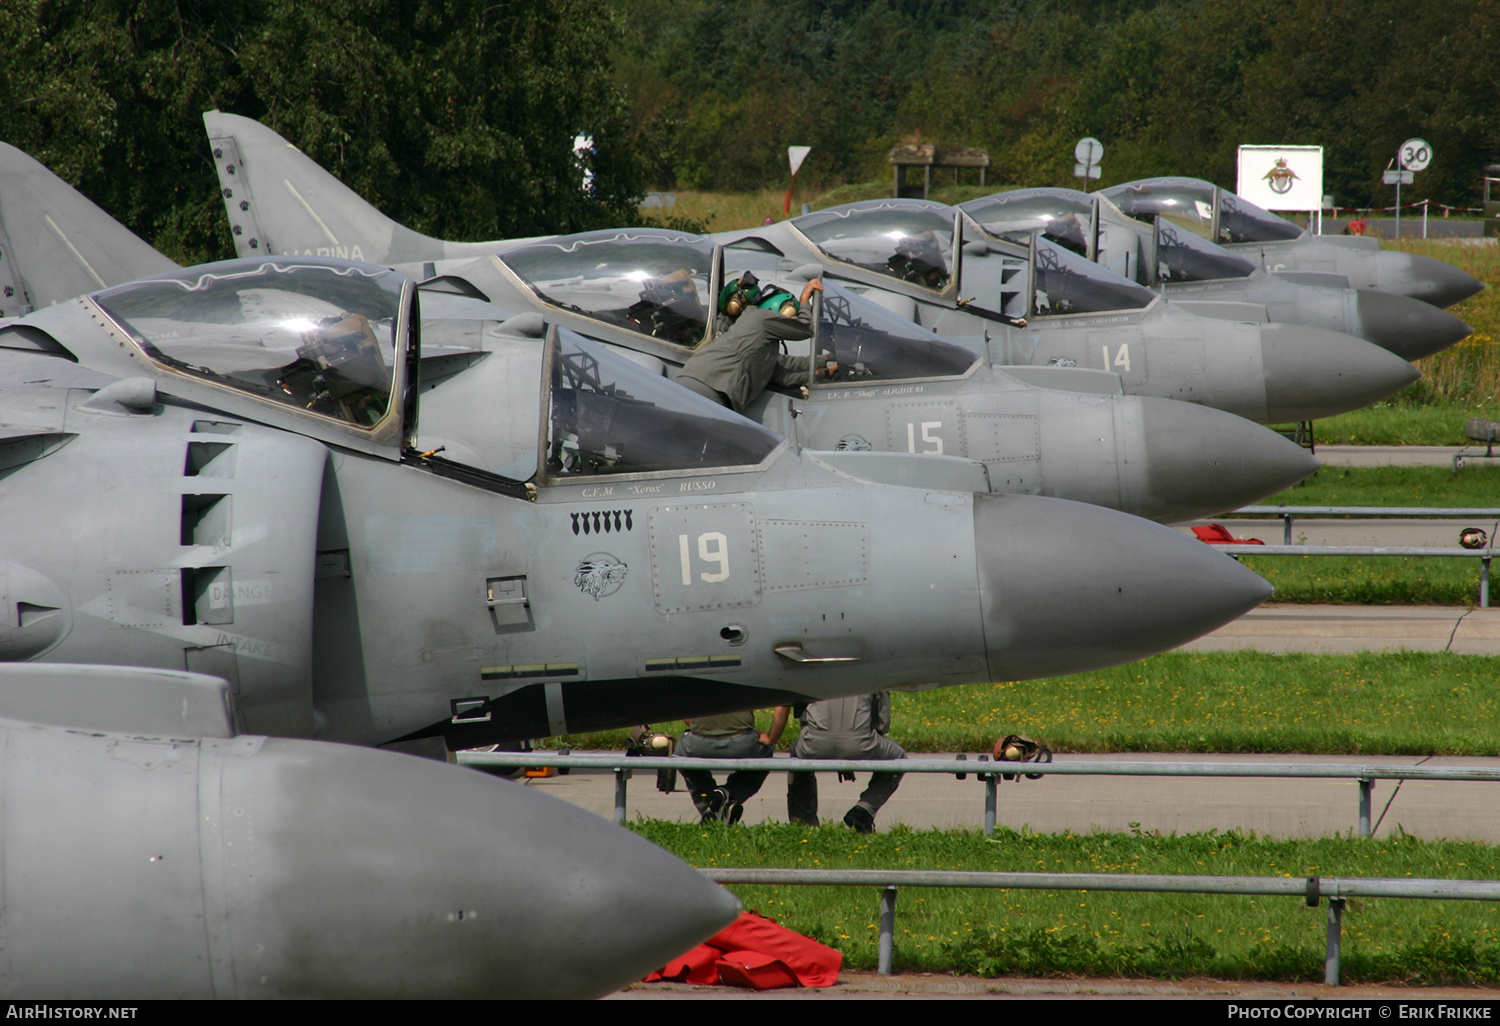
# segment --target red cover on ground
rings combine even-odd
[[[647,976],[644,981],[671,980],[700,984],[723,982],[762,989],[798,984],[810,987],[828,987],[836,984],[842,959],[841,953],[779,925],[775,921],[751,911],[741,913],[734,923],[699,946],[673,960],[662,969]],[[725,961],[733,963],[728,972],[720,972]],[[778,983],[783,969],[792,977]],[[754,955],[766,956],[758,960]]]
[[[751,951],[730,951],[714,963],[720,974],[720,982],[728,985],[763,990],[798,986],[798,978],[780,959],[764,953]]]
[[[1241,539],[1233,537],[1225,526],[1218,524],[1191,527],[1193,534],[1204,542],[1210,544],[1265,544],[1260,539]]]

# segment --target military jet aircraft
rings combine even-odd
[[[987,363],[1047,387],[1183,399],[1266,423],[1307,420],[1356,408],[1397,390],[1419,376],[1409,365],[1360,340],[1307,327],[1232,324],[1152,308],[1156,295],[1048,245],[1036,258],[1025,248],[984,239],[981,230],[954,231],[962,213],[923,201],[877,201],[837,213],[822,211],[781,224],[721,235],[731,269],[761,271],[820,264],[855,291],[981,354]],[[479,259],[538,240],[477,243],[444,242],[412,231],[386,218],[274,132],[249,119],[213,111],[204,117],[239,255],[274,252],[343,256],[380,263],[425,280],[465,259]],[[1104,371],[1101,375],[1066,375],[1066,368]]]
[[[321,742],[240,734],[227,682],[198,674],[108,666],[0,663],[0,779],[5,797],[0,884],[5,971],[0,991],[8,999],[399,998],[595,998],[632,982],[731,922],[740,907],[734,897],[658,847],[571,805],[481,774],[423,759]],[[534,938],[533,954],[517,950],[520,936]]]
[[[982,462],[987,471],[980,490],[1063,497],[1115,508],[1165,522],[1193,519],[1278,491],[1316,469],[1316,460],[1280,436],[1227,413],[1159,399],[1080,393],[1033,387],[985,363],[979,356],[869,302],[842,284],[831,281],[814,301],[814,329],[803,399],[765,392],[744,411],[750,417],[817,450],[945,454]],[[424,286],[424,295],[441,288],[479,296],[505,310],[533,309],[547,319],[678,368],[717,331],[712,310],[725,274],[723,252],[698,236],[650,229],[620,229],[547,239],[458,266]],[[762,268],[763,277],[795,292],[816,269]]]
[[[1313,275],[1306,285],[1294,274],[1265,272],[1254,260],[1228,250],[1159,216],[1146,223],[1125,216],[1105,195],[1068,189],[1038,188],[1001,193],[960,204],[961,208],[991,236],[1011,238],[1039,230],[1046,238],[1144,286],[1159,288],[1172,305],[1211,317],[1303,324],[1345,333],[1370,341],[1409,361],[1431,355],[1466,337],[1473,329],[1442,309],[1406,296],[1369,289],[1351,290],[1323,275]]]
[[[4,658],[184,668],[230,679],[250,731],[374,744],[441,735],[453,748],[893,687],[1042,677],[1140,658],[1211,630],[1266,598],[1270,587],[1249,571],[1177,532],[1102,508],[1052,499],[872,485],[847,476],[771,432],[571,332],[556,329],[485,348],[424,350],[414,284],[386,269],[315,258],[266,257],[175,271],[48,307],[0,327],[0,568],[8,593],[0,639]]]
[[[833,354],[842,370],[832,376],[808,375],[809,401],[768,395],[750,411],[759,421],[815,449],[943,453],[983,462],[971,483],[951,486],[1068,498],[1103,505],[1164,522],[1190,519],[1253,502],[1300,480],[1319,465],[1306,451],[1257,426],[1222,412],[1159,399],[1083,393],[1037,388],[983,362],[979,357],[831,282],[818,312],[815,348]],[[484,349],[486,337],[538,338],[544,329],[534,317],[500,328],[513,314],[529,310],[646,357],[657,369],[676,368],[715,327],[708,298],[712,281],[726,280],[720,251],[695,236],[659,231],[624,231],[548,242],[458,267],[423,288],[426,346]],[[4,265],[25,302],[48,304],[140,265],[155,271],[172,264],[22,152],[0,145],[0,223],[14,240]],[[516,264],[538,256],[569,282],[566,302],[554,302],[554,285],[540,289],[515,272]],[[897,483],[911,483],[911,461],[861,458],[858,473]],[[768,273],[799,289],[796,271]],[[1112,375],[1060,371],[1067,381]],[[478,308],[473,296],[493,297],[501,307]]]
[[[1448,263],[1419,255],[1381,250],[1377,239],[1351,236],[1312,236],[1296,225],[1212,183],[1198,179],[1169,177],[1134,181],[1100,191],[1126,215],[1135,218],[1163,218],[1205,235],[1231,252],[1247,258],[1269,272],[1296,272],[1301,280],[1310,282],[1309,274],[1331,275],[1342,280],[1342,287],[1377,290],[1407,296],[1441,307],[1450,306],[1482,290],[1483,283]]]
[[[1115,373],[1125,393],[1187,400],[1231,412],[1263,424],[1310,420],[1364,406],[1420,376],[1408,363],[1358,338],[1306,326],[1223,321],[1174,309],[1155,293],[1034,235],[1026,246],[990,238],[954,208],[919,200],[874,200],[818,211],[774,225],[717,235],[730,261],[775,253],[795,261],[822,260],[830,271],[894,310],[1004,365],[1073,365]]]

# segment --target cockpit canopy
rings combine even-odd
[[[1036,242],[1034,316],[1090,313],[1146,308],[1157,298],[1154,292],[1074,253],[1045,238],[1037,237]]]
[[[1041,230],[1043,234],[1083,257],[1089,255],[1088,237],[1092,216],[1092,201],[1087,194],[1075,190],[1056,188],[1037,188],[1016,190],[968,201],[959,207],[987,232],[998,237],[1012,232]]]
[[[140,280],[93,294],[91,299],[140,345],[150,359],[172,370],[269,401],[320,415],[368,431],[392,415],[401,347],[397,335],[405,278],[381,267],[312,258],[270,257],[204,265]]]
[[[817,336],[819,350],[829,353],[837,368],[830,376],[814,378],[814,386],[837,387],[880,381],[964,375],[980,359],[973,351],[945,340],[938,335],[855,294],[835,282],[825,280]]]
[[[781,436],[570,331],[560,329],[551,345],[548,364],[550,401],[546,429],[545,475],[553,478],[759,465],[782,442]]]
[[[1225,191],[1206,181],[1189,178],[1163,178],[1127,183],[1101,191],[1128,216],[1139,218],[1160,217],[1184,226],[1219,243],[1266,242],[1299,238],[1304,232],[1299,227],[1230,192]]]
[[[1225,249],[1178,226],[1161,220],[1157,225],[1158,280],[1170,282],[1187,282],[1250,277],[1259,268],[1255,262]]]
[[[708,337],[715,307],[711,294],[714,244],[696,236],[652,229],[627,229],[590,232],[533,244],[505,252],[497,258],[526,284],[544,303],[681,346],[696,347]]]
[[[789,222],[827,257],[938,292],[946,290],[952,278],[953,224],[952,209],[941,204],[918,201],[872,200],[803,215]]]

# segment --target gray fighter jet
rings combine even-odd
[[[1016,365],[1093,368],[1117,375],[1125,393],[1188,400],[1268,424],[1308,420],[1358,408],[1399,389],[1420,375],[1407,362],[1363,340],[1315,327],[1218,320],[1175,309],[1155,293],[1034,235],[1026,246],[990,238],[955,208],[919,200],[875,200],[814,212],[779,224],[718,235],[729,261],[816,261],[867,296],[1014,371]]]
[[[1246,256],[1230,251],[1160,216],[1142,222],[1126,216],[1103,194],[1068,189],[1044,188],[1015,190],[966,202],[959,206],[991,236],[1012,238],[1039,231],[1047,238],[1142,285],[1158,288],[1172,305],[1211,317],[1303,324],[1345,333],[1370,341],[1409,361],[1437,353],[1472,333],[1468,325],[1439,308],[1406,296],[1369,289],[1348,289],[1334,276],[1311,275],[1307,284],[1295,274],[1267,272]]]
[[[541,331],[534,313],[472,347],[423,348],[415,285],[386,269],[314,258],[267,257],[176,271],[45,308],[0,329],[0,579],[8,592],[0,641],[4,658],[186,668],[232,681],[249,730],[374,744],[440,735],[458,747],[909,685],[1017,679],[1073,672],[1162,651],[1226,622],[1267,597],[1266,582],[1192,539],[1118,512],[1052,499],[872,485],[850,477],[766,430],[569,331]]]
[[[1035,387],[986,364],[973,352],[887,311],[835,281],[814,302],[814,335],[805,353],[818,355],[804,374],[805,399],[766,392],[744,411],[748,416],[817,450],[944,454],[982,462],[986,471],[981,490],[1061,497],[1103,505],[1166,522],[1185,520],[1248,502],[1285,487],[1317,468],[1314,457],[1272,432],[1224,412],[1161,399],[1080,393]],[[737,277],[741,267],[725,273],[725,251],[696,236],[656,230],[622,228],[544,240],[461,265],[423,287],[481,296],[504,310],[533,309],[548,319],[677,368],[719,330],[712,313],[720,282]],[[817,268],[760,267],[767,288],[782,286],[795,294]]]
[[[1377,239],[1351,236],[1316,236],[1229,191],[1199,179],[1173,177],[1134,181],[1100,191],[1129,217],[1159,217],[1190,228],[1270,272],[1329,275],[1342,279],[1342,287],[1377,290],[1411,297],[1439,307],[1448,307],[1482,290],[1483,283],[1452,265],[1425,256],[1381,250]]]
[[[920,201],[878,202],[722,236],[731,269],[762,271],[816,264],[848,282],[849,289],[981,354],[985,362],[1052,388],[1184,399],[1266,424],[1305,420],[1357,408],[1397,390],[1419,376],[1409,365],[1358,339],[1307,327],[1230,323],[1169,311],[1153,293],[1047,244],[1034,256],[1027,248],[988,239],[972,224],[965,235],[960,211]],[[252,120],[215,111],[203,115],[239,255],[278,252],[349,257],[391,266],[422,280],[458,263],[535,241],[447,243],[412,231],[386,218],[277,134]],[[1080,367],[1105,372],[1102,376],[1064,373]]]
[[[656,846],[573,806],[473,771],[366,748],[240,734],[226,681],[197,674],[121,667],[0,663],[0,779],[5,797],[0,886],[5,970],[0,992],[7,999],[401,998],[595,998],[632,982],[731,922],[740,908],[734,897]]]
[[[1220,411],[1159,399],[1062,391],[1032,386],[832,282],[819,312],[816,348],[837,358],[836,376],[808,376],[809,402],[768,395],[749,412],[766,425],[815,449],[943,453],[983,462],[974,489],[1085,500],[1164,522],[1200,517],[1256,501],[1301,479],[1318,466],[1308,453],[1270,432]],[[711,282],[727,280],[720,253],[697,236],[632,230],[559,240],[459,266],[426,286],[423,306],[427,346],[484,347],[478,321],[502,321],[531,309],[584,333],[645,354],[654,367],[674,369],[713,331]],[[66,297],[66,290],[144,263],[154,271],[166,260],[25,154],[0,144],[0,223],[17,241],[4,264],[27,301],[45,303]],[[565,301],[550,281],[540,290],[515,265],[539,258],[568,283]],[[909,482],[909,461],[860,459],[860,473]],[[1065,383],[1102,377],[1114,388],[1114,375],[1061,371]],[[801,282],[794,269],[764,272],[798,290]],[[501,307],[476,310],[472,296],[492,297]],[[298,195],[314,191],[306,180]]]

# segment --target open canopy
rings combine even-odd
[[[711,242],[688,234],[647,229],[625,229],[584,233],[533,244],[503,253],[497,258],[546,304],[682,346],[695,347],[708,337],[715,307],[711,293],[715,247]]]

